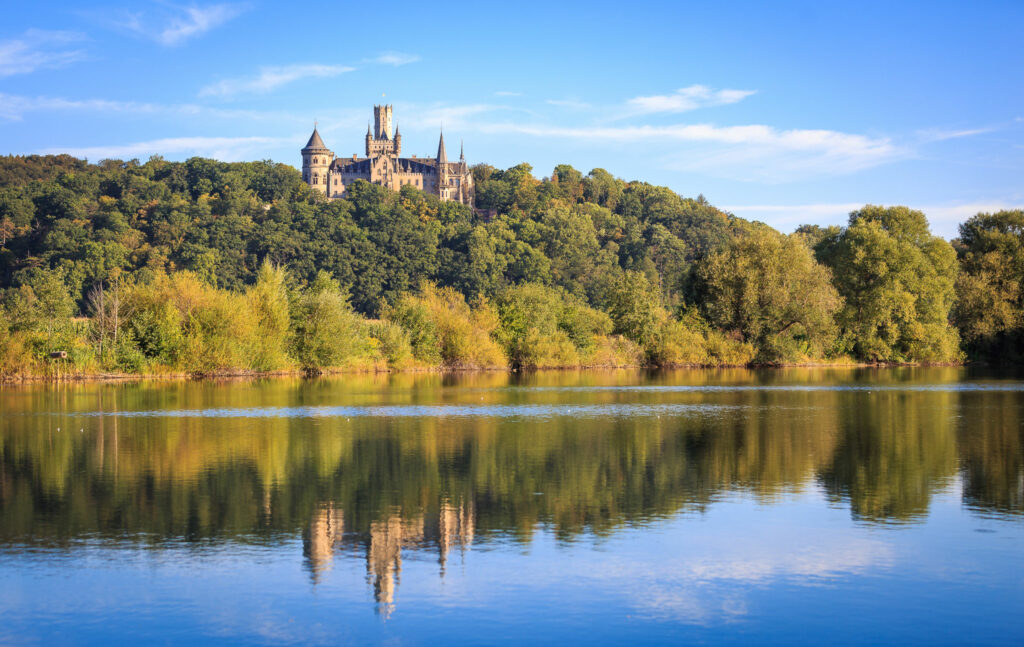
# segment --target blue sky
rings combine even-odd
[[[926,212],[936,233],[953,238],[958,222],[978,212],[1024,205],[1024,2],[783,3],[653,3],[643,2],[387,3],[163,2],[128,2],[9,3],[0,30],[0,154],[66,152],[90,158],[146,159],[154,153],[175,160],[201,154],[227,160],[271,159],[295,165],[315,119],[326,144],[342,157],[362,152],[362,140],[373,103],[393,102],[405,154],[433,155],[442,123],[451,155],[464,139],[467,159],[503,168],[525,161],[542,177],[562,162],[586,172],[599,166],[622,178],[666,185],[688,197],[702,193],[716,205],[789,231],[802,222],[843,223],[849,210],[864,204],[905,204]]]

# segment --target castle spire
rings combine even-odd
[[[443,136],[443,131],[442,129],[440,136],[437,157],[437,161],[440,163],[447,163],[447,159],[444,141]]]
[[[319,134],[318,133],[316,125],[315,124],[314,130],[305,147],[303,150],[320,149],[327,149]]]

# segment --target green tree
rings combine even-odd
[[[953,319],[969,350],[975,355],[1000,361],[1020,361],[1024,356],[1024,220],[1024,210],[979,214],[960,225],[960,239],[954,242],[960,262],[961,271],[956,282],[957,301],[953,311]]]
[[[347,297],[336,280],[321,271],[313,282],[301,294],[292,310],[292,327],[293,333],[292,354],[303,368],[313,372],[320,372],[325,368],[341,366],[344,361],[360,353],[365,342],[360,330],[360,320],[352,310]]]
[[[765,227],[758,227],[734,240],[725,251],[713,253],[697,265],[695,289],[700,296],[698,306],[708,322],[727,332],[734,332],[757,348],[759,360],[773,362],[818,357],[834,343],[835,327],[833,317],[841,302],[831,283],[831,272],[816,262],[810,249],[796,236],[785,236]]]
[[[836,239],[826,238],[816,249],[819,258],[832,269],[837,289],[845,302],[837,317],[841,332],[849,349],[859,358],[871,361],[954,361],[960,357],[958,333],[949,324],[957,270],[956,255],[949,243],[931,234],[924,214],[906,207],[868,206],[851,214],[848,225]]]
[[[255,369],[264,371],[282,368],[289,363],[286,351],[290,329],[289,299],[287,285],[287,276],[284,268],[274,265],[268,261],[264,261],[257,274],[256,284],[248,291],[248,301],[256,326],[256,352],[252,362]]]

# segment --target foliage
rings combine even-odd
[[[257,282],[247,293],[249,308],[254,318],[256,328],[254,368],[265,371],[283,368],[288,365],[289,361],[286,353],[290,328],[289,297],[286,283],[287,277],[284,269],[265,260],[257,275]]]
[[[757,347],[759,361],[774,362],[805,360],[811,357],[820,357],[834,338],[834,315],[841,302],[831,283],[831,272],[816,262],[810,249],[796,236],[784,236],[765,227],[758,227],[733,239],[727,249],[710,255],[697,269],[694,284],[701,312],[710,324],[726,333],[733,333],[739,339]]]
[[[348,297],[339,286],[338,282],[322,271],[310,286],[299,294],[292,311],[293,342],[292,347],[293,356],[303,368],[317,373],[328,367],[342,366],[347,360],[366,355],[368,338],[364,334],[361,318],[352,309]]]
[[[498,317],[486,301],[480,301],[472,309],[460,293],[451,288],[440,288],[425,282],[418,294],[406,293],[401,295],[396,304],[384,310],[384,318],[408,331],[414,358],[421,363],[431,365],[439,364],[451,368],[494,368],[507,366],[507,358],[493,337],[498,325]]]
[[[587,363],[601,337],[611,332],[611,318],[603,312],[589,307],[579,298],[564,291],[534,283],[527,283],[510,288],[500,295],[497,302],[500,324],[498,336],[513,366],[531,368],[576,366]]]
[[[960,356],[958,334],[948,321],[954,297],[954,284],[957,272],[956,255],[949,243],[931,234],[924,214],[904,207],[885,207],[868,206],[851,214],[848,226],[836,238],[826,237],[816,247],[818,258],[833,270],[836,288],[846,303],[836,317],[846,347],[858,357],[870,361],[921,361],[934,362],[957,361]]]
[[[957,300],[953,312],[953,318],[969,350],[973,354],[1005,361],[1021,361],[1024,357],[1024,246],[1024,210],[979,214],[960,226],[960,238],[955,243],[961,269],[956,285]]]
[[[0,295],[12,357],[16,372],[46,373],[50,351],[66,350],[70,371],[188,371],[365,368],[392,366],[568,366],[641,361],[651,365],[810,361],[850,356],[863,361],[956,361],[961,357],[957,329],[973,357],[1020,358],[1024,270],[1020,211],[980,215],[963,225],[956,249],[930,233],[924,215],[903,207],[867,207],[852,214],[847,228],[804,226],[788,237],[717,209],[701,195],[688,199],[664,187],[616,178],[601,168],[585,173],[563,164],[541,180],[526,163],[502,170],[485,165],[474,166],[478,212],[407,187],[396,193],[362,181],[353,183],[347,200],[328,201],[306,186],[295,168],[270,162],[225,163],[207,159],[85,162],[66,156],[0,157]]]

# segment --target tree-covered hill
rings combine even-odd
[[[930,233],[924,214],[905,208],[866,207],[852,215],[848,228],[805,227],[788,236],[717,209],[702,197],[685,198],[664,187],[621,180],[598,168],[585,175],[565,164],[539,180],[526,163],[505,170],[475,166],[478,212],[405,186],[399,194],[361,181],[352,186],[349,199],[329,202],[305,185],[295,168],[270,162],[223,163],[208,159],[86,162],[67,156],[0,157],[0,331],[37,359],[57,345],[72,346],[70,335],[92,349],[91,362],[111,370],[157,365],[195,370],[181,355],[156,353],[146,336],[203,335],[189,306],[178,307],[176,333],[138,322],[139,317],[171,317],[143,294],[190,289],[212,303],[237,298],[252,306],[259,290],[277,289],[284,308],[279,357],[260,368],[346,363],[340,358],[301,359],[297,312],[335,300],[337,309],[396,327],[389,332],[356,326],[378,361],[393,362],[382,349],[389,333],[420,362],[460,363],[426,347],[442,343],[436,326],[427,340],[417,328],[434,315],[440,323],[466,303],[466,317],[498,346],[486,362],[540,365],[594,361],[592,338],[635,343],[648,364],[785,362],[846,357],[866,361],[957,361],[961,356],[959,329],[970,353],[982,354],[1017,344],[1024,301],[1018,265],[1024,267],[1020,212],[978,216],[965,225],[956,248]],[[111,306],[96,300],[112,289],[125,297],[114,319],[132,322],[118,342],[131,363],[97,347],[97,318]],[[53,322],[88,317],[74,332],[55,333]],[[227,368],[252,355],[251,348],[223,356]],[[613,362],[632,356],[621,345],[604,360]]]

